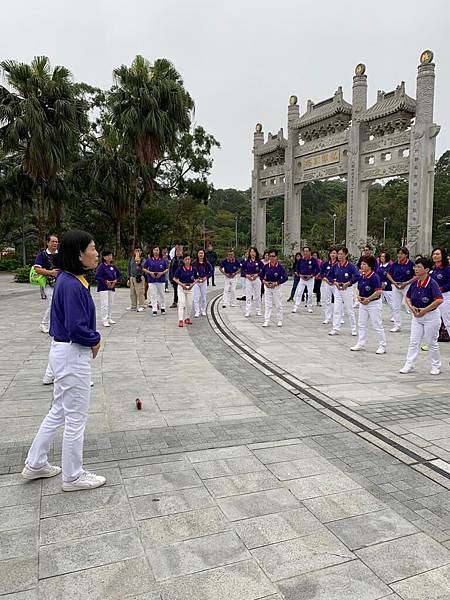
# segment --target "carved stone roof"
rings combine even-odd
[[[256,148],[256,154],[260,156],[274,152],[280,150],[284,150],[287,146],[287,141],[283,134],[283,129],[281,128],[276,136],[268,132],[268,138],[266,142],[262,145]]]
[[[344,100],[342,88],[340,85],[332,97],[315,104],[309,99],[307,105],[307,110],[295,123],[296,128],[301,128],[322,121],[339,114],[343,114],[352,115],[352,105]]]
[[[393,91],[386,93],[383,91],[379,90],[377,96],[377,102],[359,115],[359,120],[367,122],[386,117],[401,111],[409,113],[414,116],[417,102],[413,98],[407,95],[405,91],[405,83],[401,81],[401,84]]]

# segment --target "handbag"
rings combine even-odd
[[[29,276],[29,280],[30,284],[35,285],[37,285],[41,287],[45,287],[47,283],[47,278],[45,275],[41,275],[36,272],[35,267],[36,266],[32,266],[30,270]]]

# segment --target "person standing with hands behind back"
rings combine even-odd
[[[240,262],[235,257],[235,252],[231,248],[228,252],[227,258],[222,261],[219,268],[220,272],[225,276],[222,307],[225,308],[229,305],[235,307],[237,280],[237,276],[240,270],[241,266]]]
[[[191,313],[193,298],[193,288],[196,283],[198,276],[196,269],[192,266],[190,254],[186,253],[183,259],[183,266],[178,268],[174,276],[174,281],[178,286],[178,326],[183,328],[184,324],[192,325]]]
[[[286,271],[283,265],[278,262],[278,252],[274,249],[269,249],[268,254],[269,262],[262,268],[260,277],[265,288],[265,319],[262,327],[269,327],[273,304],[275,305],[277,316],[277,326],[282,327],[283,310],[282,299],[282,286],[288,279]]]
[[[97,268],[95,276],[95,280],[97,281],[97,291],[100,295],[101,305],[101,316],[103,327],[110,327],[110,325],[117,323],[111,318],[112,312],[112,308],[116,286],[122,277],[121,273],[117,267],[113,263],[113,254],[111,250],[108,249],[103,251],[102,256],[102,262]]]
[[[95,359],[100,348],[100,335],[96,328],[96,312],[85,274],[97,266],[98,255],[92,236],[87,232],[75,230],[64,234],[55,263],[61,271],[56,282],[52,304],[50,334],[53,338],[49,356],[49,362],[55,379],[52,406],[44,419],[28,453],[22,476],[28,480],[57,476],[62,471],[62,491],[72,491],[95,488],[104,484],[107,479],[83,469],[83,445],[90,400],[91,362]],[[62,450],[62,468],[48,464],[48,451],[56,433],[60,426],[64,426]]]

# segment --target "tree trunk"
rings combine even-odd
[[[42,184],[38,184],[36,190],[37,212],[37,220],[38,240],[41,248],[45,248],[46,234],[45,209],[44,204],[43,189]]]
[[[121,224],[120,219],[117,219],[115,225],[115,233],[116,239],[115,243],[116,245],[115,252],[117,260],[122,258],[121,237]]]
[[[21,226],[22,248],[22,258],[23,266],[25,267],[27,263],[26,260],[26,255],[25,234],[25,221],[24,204],[24,200],[22,196],[21,198]]]

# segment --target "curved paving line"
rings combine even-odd
[[[395,457],[444,487],[450,490],[450,465],[439,457],[403,439],[394,433],[362,417],[337,401],[308,385],[297,377],[267,359],[244,341],[234,329],[223,321],[219,308],[220,293],[208,302],[208,320],[213,330],[222,340],[245,360],[281,386],[316,409],[326,414],[331,418],[366,440]]]

